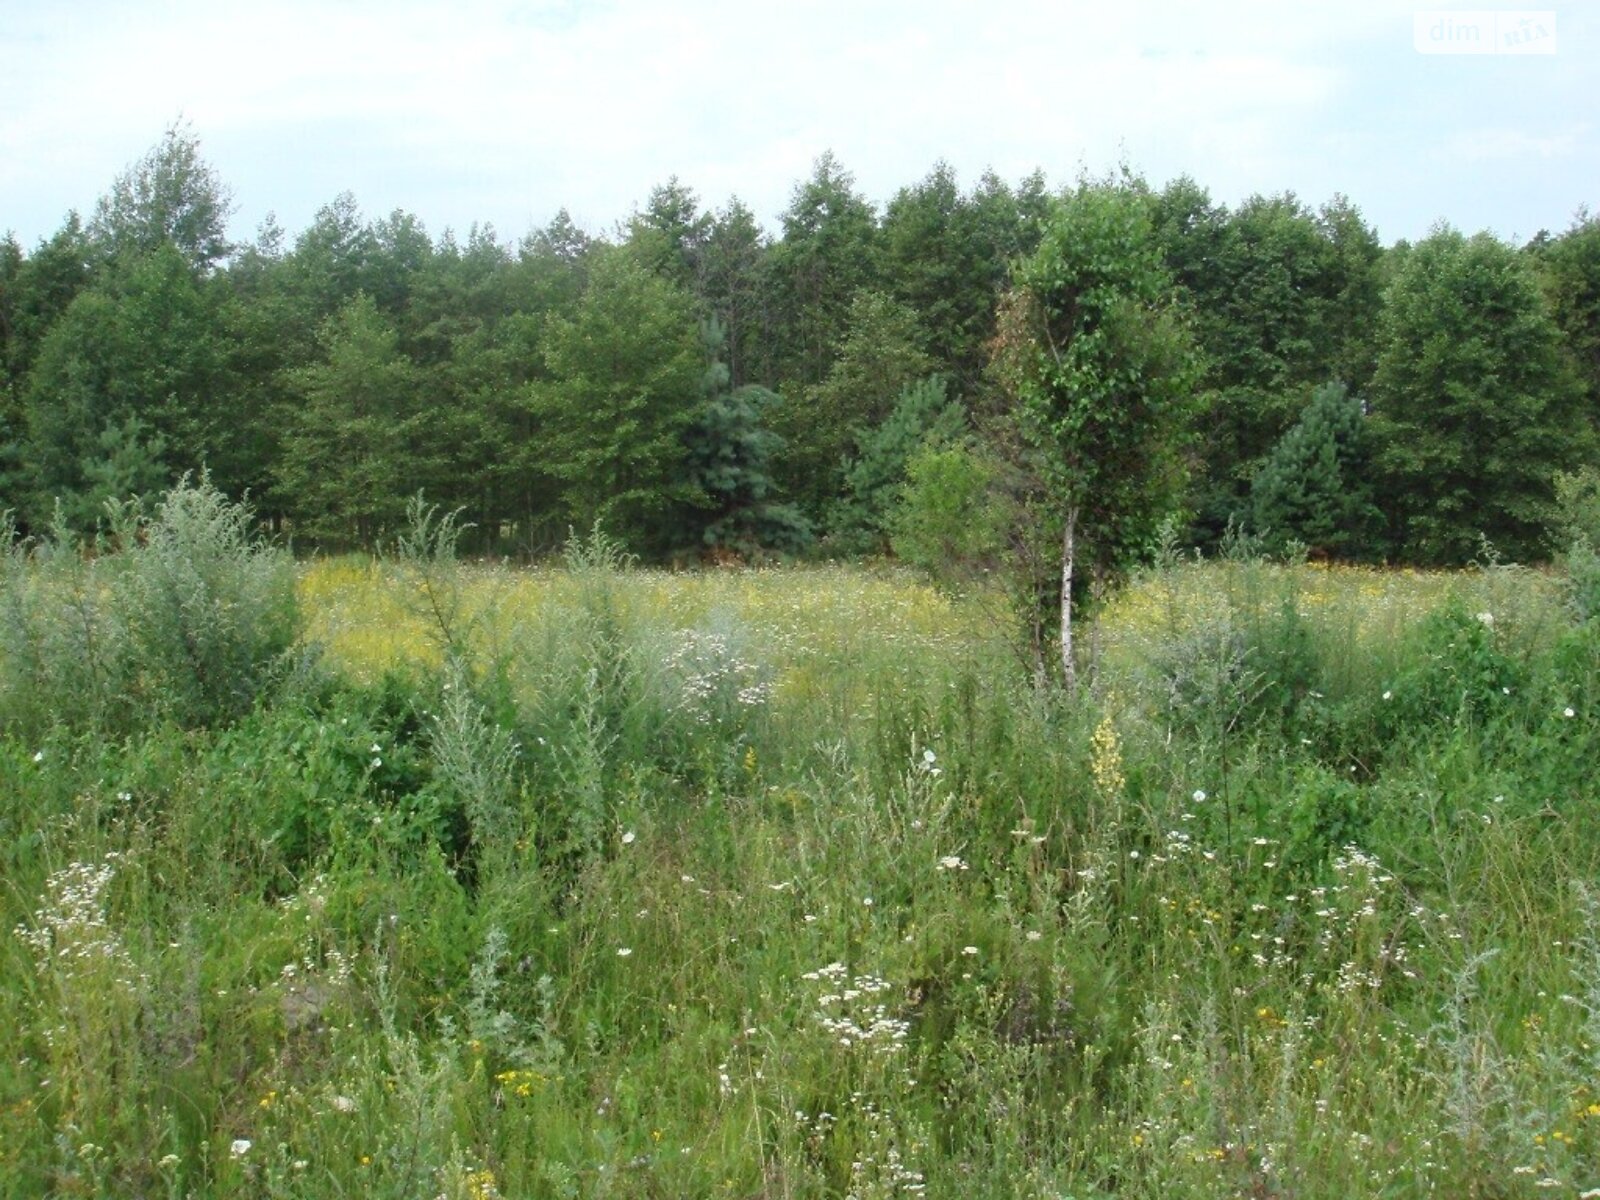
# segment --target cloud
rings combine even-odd
[[[1592,156],[1595,148],[1587,136],[1592,126],[1585,122],[1570,124],[1556,132],[1534,133],[1522,128],[1492,127],[1456,134],[1441,153],[1459,161],[1471,163],[1534,159],[1546,160],[1575,158],[1581,155]]]
[[[447,9],[414,1],[256,5],[188,0],[148,8],[91,0],[67,10],[32,5],[7,24],[0,47],[13,71],[0,85],[0,213],[31,238],[52,229],[69,206],[84,208],[180,114],[191,119],[207,155],[237,191],[246,228],[272,207],[293,230],[339,190],[351,189],[370,212],[405,206],[437,229],[487,219],[512,236],[564,206],[592,228],[608,228],[674,173],[714,206],[736,192],[771,225],[818,154],[831,148],[879,204],[944,158],[970,183],[988,166],[1011,180],[1039,166],[1058,182],[1126,160],[1159,180],[1186,170],[1224,196],[1322,185],[1332,169],[1321,147],[1361,143],[1405,114],[1385,113],[1370,87],[1374,47],[1401,53],[1379,89],[1418,62],[1410,52],[1411,11],[1387,0],[1292,8],[1267,0],[1204,6],[1171,2],[1068,5],[1055,0],[802,1],[781,8],[731,0],[469,0]],[[1503,143],[1516,161],[1541,150]]]

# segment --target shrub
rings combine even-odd
[[[132,506],[113,507],[109,534],[85,546],[60,525],[38,542],[18,541],[8,517],[0,530],[0,613],[0,725],[17,732],[35,734],[52,725],[120,734],[156,715],[190,728],[222,724],[247,713],[298,636],[292,560],[254,535],[251,510],[231,502],[204,478],[198,483],[183,481],[163,496],[152,519],[143,523]]]
[[[264,542],[253,533],[253,514],[202,479],[197,486],[184,481],[165,495],[141,543],[129,548],[127,566],[112,597],[116,621],[127,630],[126,644],[147,697],[181,725],[200,726],[224,723],[248,712],[298,633],[292,561],[287,553]]]

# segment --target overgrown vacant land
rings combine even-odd
[[[834,569],[676,575],[632,570],[600,537],[576,545],[563,568],[529,572],[457,566],[448,527],[425,520],[394,557],[295,565],[250,541],[244,517],[208,491],[182,488],[125,551],[88,556],[58,545],[10,552],[0,576],[0,1004],[0,1191],[7,1195],[338,1196],[1581,1196],[1600,1186],[1599,623],[1572,616],[1561,578],[1498,566],[1445,577],[1232,562],[1165,564],[1113,603],[1099,631],[1095,680],[1073,700],[1034,687],[981,597],[949,598],[900,573]]]

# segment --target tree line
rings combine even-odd
[[[370,220],[343,194],[292,238],[270,218],[248,244],[229,242],[230,197],[188,129],[176,128],[112,184],[86,221],[74,213],[32,249],[0,240],[0,503],[27,529],[92,530],[112,500],[148,495],[199,471],[308,548],[373,547],[393,537],[417,491],[471,522],[476,551],[535,554],[596,523],[649,559],[808,553],[1025,554],[1032,524],[1057,547],[1069,512],[1106,566],[1151,538],[1151,516],[1181,512],[1187,541],[1209,546],[1239,530],[1337,557],[1450,565],[1470,560],[1485,537],[1503,554],[1529,560],[1552,550],[1560,479],[1594,467],[1600,411],[1600,219],[1581,211],[1568,229],[1520,245],[1440,226],[1419,242],[1388,245],[1345,197],[1313,207],[1288,192],[1224,205],[1186,176],[1157,188],[1127,171],[1053,190],[1039,172],[1011,184],[990,173],[966,188],[944,163],[876,209],[831,154],[820,157],[769,234],[737,198],[712,211],[675,178],[655,189],[631,218],[603,237],[579,229],[565,213],[512,244],[484,225],[436,237],[404,210]]]

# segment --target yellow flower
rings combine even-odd
[[[1104,798],[1111,799],[1120,795],[1125,785],[1119,739],[1111,717],[1106,715],[1091,735],[1091,769],[1096,788]]]

